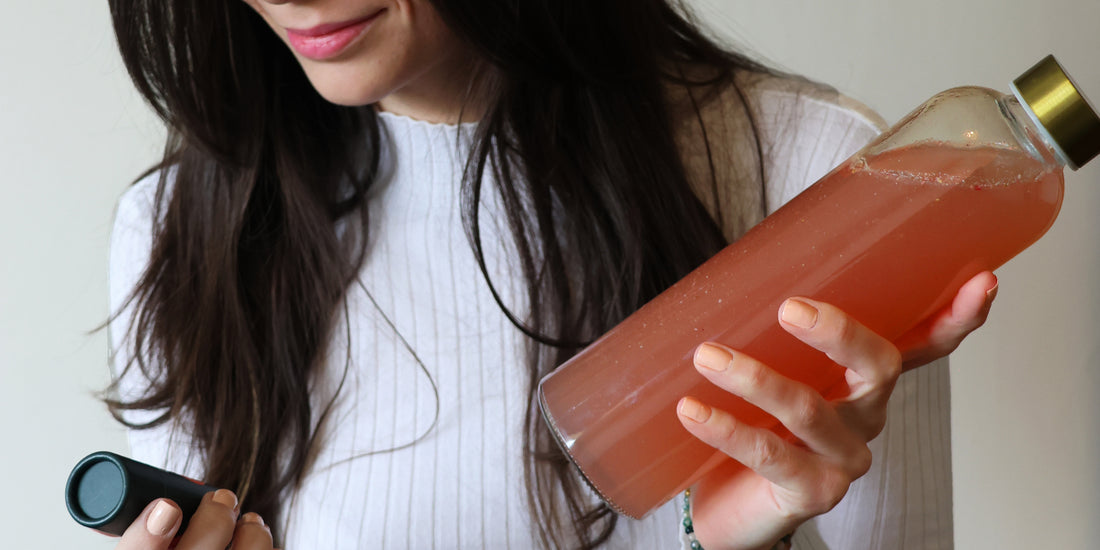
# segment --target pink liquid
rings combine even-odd
[[[749,354],[788,376],[806,382],[826,394],[843,380],[843,369],[779,328],[776,314],[783,299],[800,295],[835,304],[880,334],[893,340],[948,303],[962,284],[981,271],[995,269],[1038,239],[1053,224],[1063,198],[1062,172],[1018,151],[985,148],[961,148],[932,142],[894,150],[864,160],[858,157],[839,167],[737,241],[649,303],[541,382],[541,402],[544,414],[562,444],[596,490],[619,512],[638,519],[675,496],[717,465],[732,460],[691,436],[680,424],[674,410],[679,398],[689,394],[755,425],[779,428],[773,417],[708,383],[690,364],[695,347],[705,341],[716,341]]]

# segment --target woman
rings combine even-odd
[[[112,290],[120,380],[112,411],[131,426],[134,455],[229,489],[208,495],[178,548],[270,548],[277,539],[292,547],[647,547],[768,548],[787,545],[793,530],[809,544],[829,538],[804,522],[835,507],[854,481],[872,468],[869,443],[886,424],[887,401],[901,370],[945,355],[983,321],[996,286],[990,273],[965,285],[952,305],[894,346],[832,306],[806,299],[787,301],[781,312],[783,328],[849,367],[850,396],[832,403],[733,350],[703,345],[695,366],[713,382],[774,414],[801,440],[792,445],[686,396],[677,410],[685,429],[753,469],[745,476],[720,469],[693,487],[688,531],[676,502],[639,521],[623,521],[591,494],[542,426],[532,394],[538,379],[740,234],[876,133],[876,119],[820,87],[781,77],[712,43],[684,15],[682,6],[661,0],[571,3],[563,0],[488,3],[415,0],[251,0],[217,3],[110,0],[120,48],[134,82],[171,129],[164,160],[122,199],[112,246]],[[174,504],[158,500],[130,527],[119,548],[165,548],[181,526]],[[930,447],[936,465],[946,458],[942,437]],[[934,541],[950,541],[950,514]],[[833,525],[863,521],[857,509]],[[888,508],[904,524],[910,509]]]

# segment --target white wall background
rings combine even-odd
[[[92,332],[107,316],[107,245],[115,201],[131,180],[153,160],[162,140],[139,98],[132,92],[115,50],[106,0],[58,0],[47,2],[5,2],[5,31],[0,34],[0,435],[3,440],[0,467],[12,484],[0,504],[0,531],[6,548],[112,548],[108,540],[77,525],[64,510],[63,491],[69,469],[83,456],[97,449],[126,451],[124,435],[91,394],[108,383],[106,331]]]
[[[57,0],[8,6],[5,32],[0,34],[0,434],[5,442],[0,461],[8,486],[0,505],[0,529],[9,548],[111,548],[110,542],[75,525],[64,511],[62,490],[69,468],[85,454],[98,449],[126,451],[124,436],[91,394],[108,383],[105,332],[91,332],[105,319],[107,242],[114,202],[130,180],[155,159],[162,134],[130,87],[115,53],[105,1]],[[1100,482],[1096,468],[1100,453],[1100,340],[1097,328],[1100,324],[1100,225],[1100,163],[1067,176],[1067,200],[1060,219],[1047,237],[1001,270],[1001,290],[991,321],[956,354],[952,369],[956,539],[958,549],[1092,548],[1100,538]],[[1005,89],[1009,80],[1047,53],[1055,53],[1092,97],[1100,99],[1100,3],[1095,0],[927,0],[923,2],[772,0],[693,0],[710,25],[773,64],[837,86],[894,120],[935,92],[964,82]]]

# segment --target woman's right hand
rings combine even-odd
[[[239,511],[237,499],[233,492],[224,488],[205,494],[198,508],[174,548],[172,543],[180,526],[182,514],[178,506],[169,499],[158,499],[149,504],[142,513],[127,529],[116,546],[116,550],[165,550],[171,547],[177,550],[223,550],[227,548],[234,550],[272,550],[272,534],[259,515],[249,512],[238,518]]]

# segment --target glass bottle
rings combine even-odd
[[[829,396],[842,388],[844,369],[784,331],[777,322],[778,307],[789,296],[803,296],[835,305],[891,341],[946,305],[964,282],[982,271],[995,269],[1040,238],[1052,225],[1063,199],[1063,165],[1076,170],[1100,152],[1100,118],[1050,55],[1014,81],[1012,95],[977,87],[954,88],[936,95],[756,227],[647,304],[540,382],[539,396],[542,413],[558,441],[597,493],[618,512],[638,519],[681,492],[728,457],[694,438],[680,424],[674,408],[681,397],[691,395],[754,425],[780,429],[772,417],[706,381],[691,365],[697,344],[712,340],[743,352]]]

